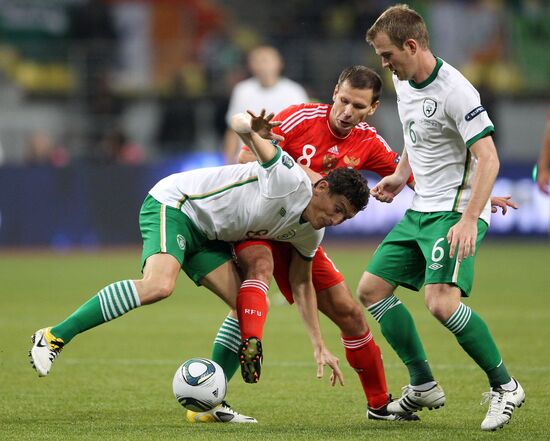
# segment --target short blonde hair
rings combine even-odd
[[[406,40],[413,39],[417,41],[421,48],[425,49],[429,49],[429,37],[427,27],[423,18],[406,4],[397,4],[385,10],[368,30],[366,36],[367,41],[370,45],[379,32],[383,32],[387,34],[391,42],[399,48],[402,48]]]

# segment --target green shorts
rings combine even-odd
[[[375,252],[367,268],[368,272],[382,278],[394,286],[400,285],[417,291],[425,284],[447,283],[459,287],[463,296],[469,296],[473,284],[475,256],[468,257],[459,264],[456,255],[452,260],[449,256],[449,245],[446,237],[449,229],[459,221],[462,213],[454,212],[442,212],[424,213],[411,210],[407,210],[404,217],[387,235]],[[488,226],[486,222],[480,219],[477,224],[478,230],[476,245],[476,252],[487,230]]]
[[[139,220],[143,243],[143,248],[141,261],[142,271],[148,257],[158,253],[170,254],[176,258],[187,275],[198,285],[203,277],[233,257],[231,247],[228,243],[216,240],[209,240],[193,223],[187,216],[178,209],[162,204],[148,194],[142,205],[140,212]]]

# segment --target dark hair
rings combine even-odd
[[[406,40],[413,39],[417,41],[421,48],[425,49],[429,49],[429,39],[427,27],[422,17],[415,11],[405,4],[397,4],[386,9],[377,19],[367,32],[366,37],[367,42],[371,44],[376,37],[378,33],[383,32],[387,34],[391,42],[398,48],[402,49]]]
[[[366,206],[368,202],[370,191],[366,179],[362,176],[360,172],[354,169],[343,167],[339,167],[330,171],[324,178],[329,184],[329,190],[331,194],[343,195],[357,211],[363,210]]]
[[[340,86],[346,81],[352,88],[359,89],[372,89],[373,93],[372,104],[379,100],[382,83],[381,77],[373,70],[367,67],[360,65],[355,65],[347,68],[342,71],[338,79],[338,86]]]

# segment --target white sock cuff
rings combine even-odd
[[[242,283],[241,288],[253,288],[260,289],[263,293],[267,295],[268,289],[269,288],[267,284],[260,280],[254,279],[249,279],[247,280],[246,280]]]
[[[470,308],[464,304],[460,303],[458,308],[444,324],[452,333],[456,335],[462,331],[468,323],[471,317],[472,312]]]

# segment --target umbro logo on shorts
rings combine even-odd
[[[435,271],[436,270],[437,270],[443,267],[444,266],[438,263],[434,263],[430,265],[429,268]]]

